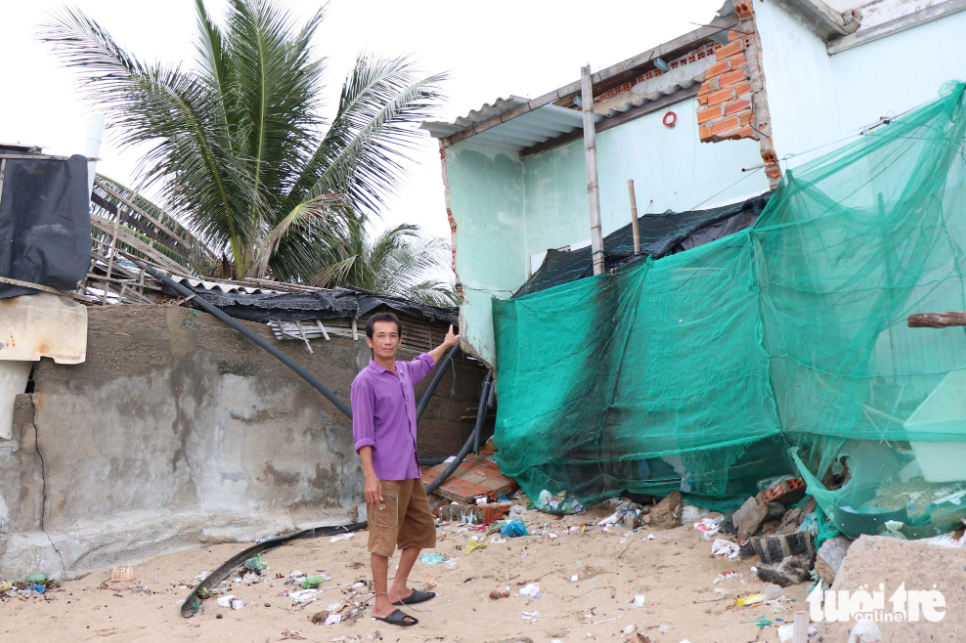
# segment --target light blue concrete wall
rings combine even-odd
[[[793,168],[830,151],[863,128],[884,116],[893,116],[937,98],[940,86],[948,80],[966,80],[966,12],[957,13],[829,56],[825,44],[796,18],[770,0],[755,4],[756,20],[762,43],[762,63],[773,132],[774,145],[779,159],[793,153],[786,166]]]
[[[448,204],[457,227],[454,241],[456,253],[456,273],[464,298],[460,313],[460,332],[465,341],[463,346],[491,365],[495,363],[495,351],[493,342],[492,297],[509,297],[527,278],[527,256],[525,250],[525,229],[523,185],[523,166],[516,153],[476,144],[468,141],[446,148],[445,159],[449,195]]]
[[[663,110],[649,114],[599,134],[597,140],[602,228],[605,236],[631,222],[627,180],[634,179],[639,213],[643,216],[653,199],[652,212],[681,211],[733,202],[768,190],[767,179],[762,172],[742,173],[741,168],[761,164],[759,142],[747,139],[710,144],[700,142],[696,117],[696,99],[688,99]],[[587,240],[590,236],[589,214],[583,140],[524,159],[524,185],[526,201],[526,251],[529,255]],[[672,129],[662,124],[667,110],[677,114],[677,124]]]
[[[509,297],[530,275],[530,256],[544,251],[590,240],[590,228],[583,141],[579,140],[520,161],[515,153],[465,141],[445,149],[450,211],[456,223],[456,272],[465,297],[461,312],[461,331],[472,351],[489,364],[495,363],[492,323],[492,297]],[[742,173],[741,168],[761,163],[758,141],[747,140],[700,144],[694,98],[673,105],[678,121],[674,128],[663,126],[664,109],[603,132],[597,136],[602,224],[604,235],[630,223],[630,212],[627,179],[635,180],[639,213],[651,212],[680,211],[729,203],[768,190],[767,180],[762,172]]]

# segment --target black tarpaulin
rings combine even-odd
[[[0,193],[0,276],[38,284],[62,290],[73,290],[86,275],[91,262],[91,228],[89,211],[88,180],[88,162],[84,156],[75,155],[65,160],[42,158],[35,159],[5,158],[2,186]],[[0,283],[0,299],[38,292],[33,289]]]
[[[431,322],[440,321],[456,324],[458,317],[456,309],[440,308],[392,296],[367,294],[345,289],[298,293],[245,293],[211,290],[185,282],[181,283],[209,303],[217,307],[233,318],[256,322],[281,321],[301,321],[315,319],[359,318],[381,305],[387,306],[398,312],[414,316]]]
[[[659,258],[671,253],[687,250],[750,227],[755,222],[771,196],[769,192],[738,203],[705,210],[697,210],[679,213],[671,212],[645,215],[639,218],[641,257],[648,256]],[[518,297],[592,275],[592,262],[590,246],[576,250],[549,250],[541,266],[512,297]],[[628,224],[603,238],[605,262],[608,269],[621,265],[634,257],[632,225]]]

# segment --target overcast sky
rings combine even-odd
[[[578,79],[580,66],[589,62],[595,71],[697,28],[694,23],[709,23],[723,0],[641,0],[595,4],[571,1],[518,0],[512,3],[462,3],[428,0],[332,0],[316,41],[317,54],[328,56],[327,92],[330,105],[337,99],[340,85],[359,51],[365,50],[383,55],[411,54],[427,73],[450,71],[452,79],[443,87],[449,98],[439,112],[440,120],[451,120],[503,95],[534,97]],[[82,153],[88,116],[95,109],[81,98],[73,75],[59,67],[49,48],[38,41],[37,28],[65,3],[58,0],[1,0],[0,19],[0,141],[42,145],[50,154]],[[124,47],[144,61],[192,61],[196,18],[194,0],[77,0],[70,3],[100,23]],[[395,198],[389,200],[379,227],[404,222],[419,224],[429,235],[448,235],[437,144],[427,133]],[[119,149],[108,140],[102,151],[98,171],[129,185],[136,183],[137,151]],[[278,0],[304,21],[321,5],[318,1]],[[222,16],[226,0],[206,0],[211,14]]]

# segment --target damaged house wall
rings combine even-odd
[[[454,227],[455,267],[464,297],[460,315],[465,340],[486,363],[494,364],[492,298],[506,298],[526,281],[533,268],[539,267],[539,254],[556,247],[586,245],[590,235],[583,142],[577,141],[520,160],[515,152],[472,143],[472,139],[443,149],[449,212]],[[700,145],[696,100],[691,96],[675,104],[600,133],[597,138],[602,222],[604,235],[628,224],[630,213],[626,180],[634,178],[641,215],[648,209],[648,202],[653,199],[652,212],[685,211],[713,197],[703,208],[734,201],[768,190],[768,179],[760,172],[735,186],[743,168],[761,163],[758,140],[731,141],[723,145]],[[663,125],[666,112],[673,110],[679,119],[673,128]]]
[[[251,540],[312,525],[345,523],[350,506],[361,500],[363,480],[360,462],[354,452],[350,421],[295,374],[237,332],[208,315],[177,307],[128,305],[90,308],[87,361],[78,365],[59,365],[45,359],[34,366],[31,393],[17,396],[12,440],[0,440],[0,570],[3,576],[19,578],[40,571],[50,574],[77,573],[204,542]],[[423,457],[454,453],[469,435],[471,423],[458,420],[467,407],[474,406],[485,370],[476,363],[457,358],[455,371],[445,374],[420,425],[420,450]],[[367,363],[370,351],[363,340],[314,341],[311,355],[301,341],[274,343],[345,401],[359,365]],[[265,324],[242,322],[272,343],[274,339]]]

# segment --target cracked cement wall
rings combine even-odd
[[[69,367],[44,359],[33,368],[33,393],[17,396],[12,440],[0,440],[0,578],[18,579],[35,572],[69,576],[203,543],[252,540],[314,525],[346,523],[351,506],[362,499],[363,478],[348,419],[291,371],[238,333],[210,316],[177,307],[147,306],[108,306],[89,309],[87,362]],[[420,454],[430,456],[455,452],[470,433],[471,423],[458,420],[475,403],[484,368],[463,359],[444,377],[420,425]],[[340,339],[314,341],[311,355],[301,342],[275,342],[265,325],[247,324],[308,370],[339,397],[348,402],[351,381],[370,356],[364,341]]]

